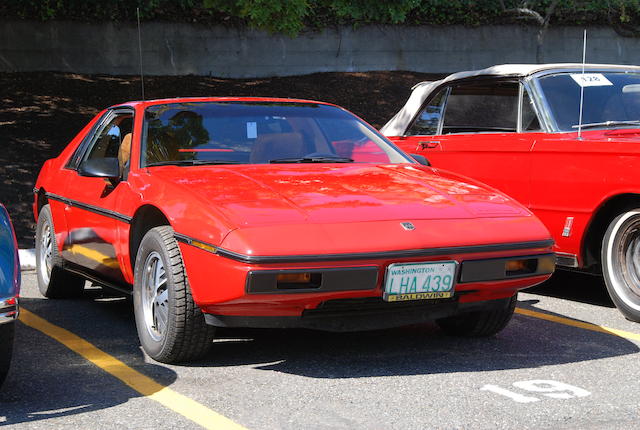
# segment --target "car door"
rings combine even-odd
[[[62,254],[64,258],[101,278],[119,282],[124,280],[116,248],[119,238],[119,223],[128,222],[127,217],[115,211],[117,204],[130,191],[124,179],[116,180],[80,174],[82,163],[88,160],[117,159],[120,148],[124,141],[130,141],[133,123],[133,111],[129,109],[119,109],[108,112],[101,123],[86,140],[72,159],[68,167],[66,184],[63,197],[65,205],[64,210],[68,233],[63,246]]]
[[[442,168],[465,175],[495,187],[517,199],[523,204],[529,205],[530,195],[531,149],[535,141],[528,132],[539,130],[540,125],[526,88],[517,81],[485,79],[452,84],[438,90],[425,104],[405,134],[398,143],[410,152],[424,155],[431,163],[433,167]]]

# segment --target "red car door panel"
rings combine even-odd
[[[115,281],[124,281],[122,274],[115,247],[117,240],[117,226],[121,223],[115,210],[121,191],[126,188],[119,184],[115,187],[102,178],[82,177],[72,170],[64,195],[68,200],[65,207],[65,215],[68,233],[63,246],[63,257],[72,262],[78,264]]]

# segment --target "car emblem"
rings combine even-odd
[[[406,230],[408,231],[415,230],[415,226],[410,222],[401,222],[402,227]]]

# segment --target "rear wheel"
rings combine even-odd
[[[14,321],[9,323],[0,324],[0,387],[5,380],[9,370],[12,355],[14,338],[15,325]]]
[[[206,324],[203,313],[193,300],[178,245],[174,237],[173,229],[167,225],[151,229],[143,238],[136,257],[133,295],[135,316],[138,334],[143,348],[148,355],[158,361],[166,363],[182,362],[197,359],[206,354],[212,345],[214,328]]]
[[[632,321],[640,322],[640,209],[635,209],[619,215],[611,222],[605,234],[601,251],[603,275],[609,294],[616,306],[626,318]]]
[[[85,280],[78,275],[67,271],[62,268],[62,259],[58,251],[56,243],[54,226],[49,205],[44,205],[39,214],[36,232],[36,267],[38,286],[41,294],[48,298],[64,298],[77,297],[81,295],[84,288]]]
[[[506,300],[506,306],[501,309],[495,309],[484,311],[471,312],[437,320],[436,322],[446,334],[455,336],[474,337],[488,337],[496,334],[506,327],[513,315],[517,301],[517,294]]]

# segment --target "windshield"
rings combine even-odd
[[[185,102],[150,106],[145,113],[145,128],[142,151],[142,166],[174,164],[181,165],[224,164],[323,163],[408,163],[413,162],[389,143],[372,128],[354,116],[337,107],[311,103],[263,102]]]
[[[615,72],[594,73],[588,70],[583,77],[580,72],[556,74],[542,77],[538,79],[538,84],[546,99],[559,131],[576,131],[579,121],[580,99],[580,89],[582,84],[584,91],[582,124],[585,128],[635,127],[640,127],[633,122],[640,120],[640,74],[635,73]]]

